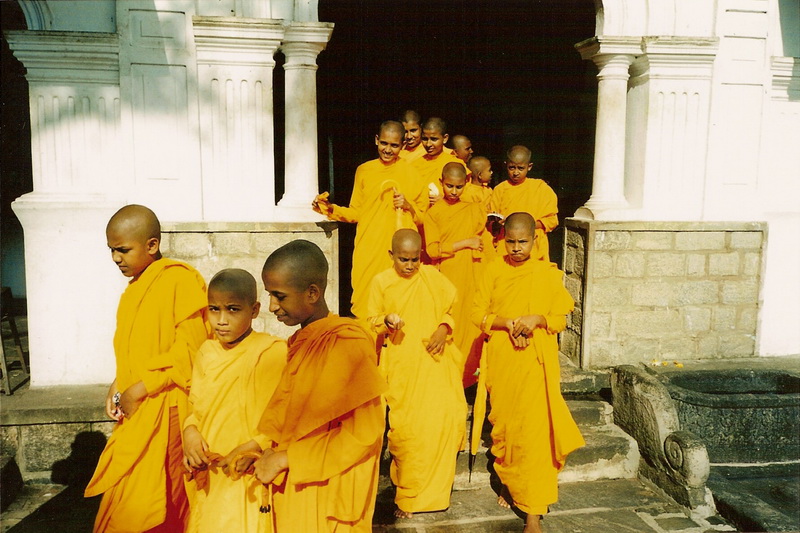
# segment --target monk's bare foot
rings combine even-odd
[[[395,518],[408,519],[413,518],[413,513],[404,511],[399,508],[397,508],[394,513]]]
[[[507,488],[508,487],[503,486],[503,487],[498,498],[498,505],[503,508],[507,509],[511,509],[513,504],[513,500]]]
[[[541,515],[537,515],[529,514],[526,519],[526,523],[522,533],[543,533],[541,525]]]

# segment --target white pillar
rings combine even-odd
[[[625,159],[627,92],[630,65],[641,50],[641,38],[612,38],[596,37],[576,45],[584,59],[592,59],[598,67],[598,95],[595,152],[592,194],[588,202],[576,212],[575,216],[586,218],[602,218],[625,210],[628,206],[625,196]]]
[[[203,198],[204,220],[249,221],[264,221],[272,219],[275,202],[273,83],[274,54],[283,38],[284,30],[281,21],[227,17],[193,17],[193,28],[197,54]]]
[[[279,208],[288,208],[297,216],[308,218],[319,218],[310,208],[311,202],[318,192],[317,121],[316,78],[316,57],[325,48],[333,29],[333,23],[293,22],[286,30],[284,43],[281,48],[285,56],[285,193],[278,204]]]
[[[12,206],[24,229],[31,378],[32,386],[109,382],[113,379],[114,365],[112,341],[116,302],[112,295],[120,292],[121,281],[107,252],[104,229],[109,217],[121,204],[118,177],[120,169],[118,38],[112,34],[34,31],[7,32],[10,47],[27,70],[30,102],[32,163],[34,191],[17,199]]]

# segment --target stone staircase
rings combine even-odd
[[[562,361],[562,390],[570,410],[586,441],[586,446],[569,455],[565,469],[559,475],[560,483],[636,478],[640,455],[636,441],[619,428],[613,424],[613,407],[602,397],[608,386],[608,374],[583,371],[572,366],[566,361]],[[460,452],[457,463],[452,510],[460,503],[459,491],[480,491],[492,498],[491,486],[493,481],[489,469],[490,465],[487,447],[491,444],[489,421],[484,424],[482,435],[482,444],[476,459],[470,481],[468,465],[469,452]],[[378,506],[376,512],[376,531],[396,527],[395,520],[390,516],[394,492],[388,474],[389,459],[385,456],[379,488]],[[422,518],[428,527],[436,526],[436,516],[439,512]],[[453,512],[448,512],[441,517],[449,522],[453,521]],[[507,514],[498,513],[498,519],[508,520]],[[471,406],[467,434],[471,424]]]

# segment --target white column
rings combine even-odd
[[[273,83],[274,54],[283,38],[284,30],[280,21],[226,17],[193,17],[194,38],[197,52],[203,199],[204,220],[249,221],[264,221],[272,219],[275,202]]]
[[[641,49],[641,38],[622,38],[606,39],[599,36],[576,45],[584,59],[591,58],[598,67],[598,97],[592,195],[587,203],[575,213],[575,217],[592,218],[604,218],[627,208],[628,204],[625,198],[625,159],[627,92],[630,66]]]
[[[113,378],[114,362],[112,341],[117,293],[121,292],[121,280],[107,252],[104,229],[109,217],[121,203],[118,177],[124,164],[119,139],[120,103],[117,35],[110,34],[68,32],[20,31],[6,34],[16,57],[26,66],[30,97],[32,162],[34,191],[16,199],[12,206],[24,229],[31,378],[32,386],[110,382]]]
[[[316,69],[316,57],[325,48],[333,29],[333,23],[293,22],[286,30],[284,43],[281,48],[285,56],[285,193],[278,204],[279,208],[288,208],[296,216],[318,219],[310,207],[311,202],[318,192]]]

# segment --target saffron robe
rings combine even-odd
[[[396,230],[403,228],[416,229],[422,222],[422,216],[428,205],[427,191],[418,172],[406,161],[398,160],[391,164],[384,164],[379,158],[360,165],[356,171],[354,186],[349,207],[334,205],[332,213],[327,217],[332,220],[357,223],[354,245],[351,280],[353,291],[351,301],[353,314],[358,317],[365,318],[367,293],[371,279],[378,273],[391,266],[391,259],[387,252],[391,247],[391,239]],[[416,209],[416,218],[404,210],[398,211],[393,207],[393,188],[397,188]]]
[[[462,449],[465,436],[466,404],[460,377],[464,358],[449,338],[442,355],[433,356],[425,350],[430,337],[441,323],[455,330],[451,312],[456,296],[456,288],[433,267],[423,264],[412,278],[401,278],[392,267],[377,275],[372,282],[369,301],[370,321],[379,335],[387,332],[384,322],[386,314],[397,313],[405,322],[403,328],[389,335],[381,354],[380,367],[389,384],[386,400],[389,407],[388,447],[392,457],[390,476],[396,487],[395,503],[405,512],[439,511],[449,507],[451,490],[455,474],[457,453]]]
[[[86,498],[104,493],[95,523],[95,531],[104,533],[145,531],[164,522],[167,504],[167,475],[164,465],[168,444],[170,407],[177,407],[180,429],[187,414],[188,389],[192,374],[193,359],[198,348],[210,336],[205,317],[207,303],[204,280],[198,272],[185,263],[163,258],[150,264],[138,278],[130,282],[120,299],[114,343],[117,387],[122,392],[139,381],[144,382],[148,395],[133,416],[123,418],[115,427],[98,462],[96,470],[85,491]],[[184,472],[179,463],[177,472],[170,472],[171,476],[181,478]]]
[[[549,262],[549,245],[546,233],[553,231],[558,225],[558,216],[557,197],[553,189],[541,179],[528,178],[518,185],[513,185],[507,180],[497,185],[492,193],[492,211],[498,213],[506,217],[515,212],[527,212],[543,224],[544,230],[536,229],[536,240],[532,254],[533,258]],[[506,251],[502,250],[502,256]]]
[[[184,423],[184,427],[196,426],[212,451],[225,456],[238,446],[256,437],[256,427],[278,383],[287,359],[287,342],[265,333],[253,332],[232,349],[226,349],[217,339],[205,341],[196,357],[189,399],[191,412]],[[259,510],[262,502],[263,486],[255,477],[246,476],[234,481],[219,468],[211,466],[208,471],[208,483],[203,489],[198,488],[191,503],[191,512],[187,531],[192,533],[230,531],[245,533],[258,533],[264,530],[265,524],[258,525],[263,515]]]
[[[451,162],[456,162],[467,168],[463,161],[451,154],[449,149],[445,148],[441,153],[436,156],[432,157],[426,154],[413,161],[412,164],[420,173],[424,186],[428,187],[430,183],[435,185],[438,191],[439,197],[443,194],[441,185],[442,171],[445,165]],[[426,201],[427,199],[427,188],[426,190]]]
[[[375,358],[375,345],[370,335],[356,321],[331,314],[302,328],[289,338],[288,361],[275,392],[266,409],[258,426],[260,435],[256,440],[262,447],[287,452],[289,469],[272,482],[274,530],[278,533],[311,532],[370,532],[376,497],[380,457],[385,421],[381,397],[387,385],[378,371]]]
[[[495,457],[494,467],[517,507],[528,514],[545,514],[549,505],[557,501],[557,475],[564,465],[568,454],[585,444],[561,393],[557,334],[566,328],[566,315],[572,311],[574,302],[562,283],[563,274],[551,263],[530,259],[517,267],[505,257],[500,257],[487,266],[476,294],[473,310],[473,320],[489,337],[481,364],[481,382],[485,384],[491,398],[492,453]],[[515,349],[506,331],[491,331],[491,326],[496,317],[514,318],[537,313],[545,318],[548,327],[534,329],[529,345],[524,349]],[[477,415],[473,428],[482,426],[482,416]]]
[[[422,143],[420,143],[412,150],[408,150],[404,147],[399,153],[399,157],[410,163],[419,158],[423,156],[427,153]]]
[[[476,382],[475,372],[478,366],[482,344],[479,339],[480,331],[471,321],[472,305],[484,255],[481,251],[470,249],[453,250],[453,244],[458,241],[472,237],[481,237],[485,231],[486,213],[480,203],[468,203],[461,201],[451,204],[442,199],[429,208],[424,218],[424,231],[427,251],[433,265],[449,279],[458,290],[458,297],[453,309],[453,314],[455,321],[454,342],[465,358],[465,365],[461,368],[464,388]]]

